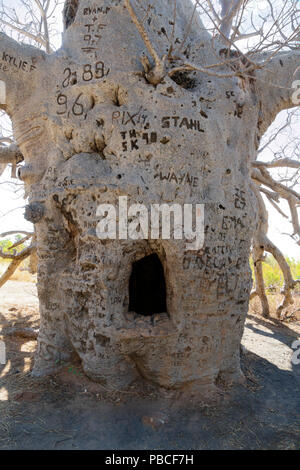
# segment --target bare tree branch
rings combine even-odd
[[[151,42],[147,33],[143,25],[138,18],[131,4],[130,0],[125,0],[125,4],[127,8],[131,18],[136,27],[146,46],[150,54],[154,60],[155,65],[154,68],[148,69],[148,65],[145,71],[147,80],[154,85],[156,85],[161,82],[161,81],[165,75],[165,58],[160,58],[154,47]]]
[[[255,168],[277,168],[282,167],[286,168],[286,167],[290,168],[294,168],[296,169],[300,168],[300,161],[291,159],[289,158],[283,158],[281,159],[275,160],[271,162],[267,162],[257,161],[253,162],[252,165]]]
[[[222,8],[221,13],[220,32],[227,38],[231,37],[230,36],[234,18],[237,14],[239,10],[242,5],[244,0],[220,0],[221,8]]]
[[[0,250],[0,258],[12,260],[5,272],[4,272],[0,278],[0,288],[8,281],[21,263],[27,258],[32,255],[32,254],[36,249],[36,248],[35,244],[32,244],[28,247],[27,247],[19,253],[15,254],[3,253],[3,250]]]
[[[16,270],[19,266],[21,264],[22,260],[13,260],[9,265],[5,272],[0,276],[0,288],[10,279]]]
[[[0,17],[0,22],[4,25],[9,27],[19,33],[26,37],[35,41],[45,48],[47,48],[47,43],[43,38],[36,36],[33,34],[16,26],[13,24],[8,22],[1,18]]]
[[[0,147],[0,177],[3,172],[8,164],[10,163],[13,165],[13,169],[15,169],[16,165],[22,161],[23,161],[23,156],[18,147],[16,144],[12,144],[9,146],[4,146]]]
[[[253,186],[253,189],[257,199],[259,212],[259,220],[257,229],[253,243],[253,256],[255,280],[255,290],[251,293],[251,298],[257,295],[260,299],[262,307],[262,312],[263,316],[268,317],[270,313],[270,310],[267,296],[266,296],[262,264],[264,260],[264,253],[269,252],[276,260],[283,274],[284,280],[284,286],[282,292],[283,296],[283,300],[277,309],[277,314],[278,318],[281,318],[285,309],[293,303],[293,298],[292,293],[296,286],[300,281],[295,281],[292,276],[291,270],[283,254],[269,239],[267,235],[268,229],[268,215],[266,207],[262,197],[257,187]]]

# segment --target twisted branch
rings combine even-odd
[[[261,176],[255,171],[252,175],[253,180],[256,184],[251,185],[256,196],[259,210],[259,218],[257,230],[254,237],[252,254],[254,264],[255,286],[255,290],[251,293],[250,300],[257,296],[259,297],[262,308],[262,314],[265,318],[270,316],[270,310],[264,282],[262,264],[265,259],[264,253],[267,252],[271,254],[277,262],[283,274],[284,280],[284,285],[282,291],[283,299],[281,303],[277,308],[277,317],[282,318],[285,309],[294,303],[293,296],[293,291],[300,281],[294,280],[289,266],[282,252],[270,240],[267,235],[268,229],[268,213],[262,197],[261,192],[266,194],[266,190],[259,185],[264,184],[275,190],[275,196],[269,192],[269,200],[276,197],[277,200],[282,197],[295,203],[296,195],[300,202],[300,196],[292,190],[274,181],[266,170],[264,169]],[[293,225],[295,230],[300,235],[300,230],[298,216],[296,206],[291,203],[291,211],[295,210]]]
[[[4,253],[2,249],[0,249],[0,258],[5,259],[11,260],[11,262],[6,270],[0,278],[0,288],[8,281],[22,262],[29,257],[34,260],[36,257],[36,243],[35,234],[30,232],[22,231],[11,231],[0,234],[0,238],[4,238],[4,237],[17,234],[21,234],[25,235],[22,239],[13,244],[10,249],[13,250],[13,253]],[[23,249],[23,250],[17,254],[15,248],[32,238],[30,246]],[[31,272],[34,273],[33,265],[31,268]]]
[[[0,177],[7,165],[11,163],[13,167],[12,172],[14,175],[17,164],[23,161],[24,159],[22,154],[19,149],[17,145],[13,143],[14,144],[12,144],[8,146],[4,146],[0,147]]]
[[[156,85],[161,82],[165,75],[165,58],[161,59],[155,49],[151,42],[147,33],[143,25],[139,20],[131,4],[130,0],[125,0],[125,4],[131,18],[144,42],[150,54],[154,60],[155,64],[153,68],[149,68],[149,63],[147,63],[144,58],[142,62],[145,69],[147,79],[151,84]]]
[[[0,250],[0,258],[4,259],[8,259],[12,260],[5,272],[4,272],[0,278],[0,288],[8,281],[22,262],[33,254],[36,250],[36,245],[37,244],[33,243],[28,247],[27,247],[19,253],[17,254],[13,254],[3,253],[3,250]]]

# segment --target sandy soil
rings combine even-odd
[[[8,281],[0,290],[0,308],[8,305],[24,307],[23,306],[29,307],[33,306],[37,308],[38,306],[38,298],[37,294],[36,285],[32,282],[28,282]]]
[[[30,374],[36,343],[34,339],[11,333],[26,327],[37,329],[39,322],[37,295],[33,284],[9,281],[0,291],[0,338],[6,342],[8,363],[0,368],[0,449],[192,449],[300,449],[300,365],[292,365],[291,358],[293,341],[300,338],[300,322],[296,315],[287,323],[263,319],[256,314],[256,307],[252,308],[248,318],[243,339],[242,366],[247,379],[245,385],[226,390],[221,388],[218,400],[190,402],[179,400],[177,395],[169,392],[159,393],[149,384],[143,383],[134,384],[124,392],[106,390],[98,384],[92,383],[83,375],[79,363],[67,364],[55,375],[45,378],[33,379]]]

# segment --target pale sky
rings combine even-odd
[[[5,183],[10,180],[10,170],[7,169],[0,179],[0,233],[11,230],[28,230],[32,229],[31,224],[25,221],[23,215],[25,202],[19,193],[18,195],[14,194],[10,185]],[[288,220],[284,219],[269,203],[268,205],[270,217],[269,222],[269,237],[281,250],[286,255],[300,259],[300,247],[288,236],[284,233],[292,233],[292,227]],[[273,152],[290,142],[291,136],[299,135],[300,121],[300,112],[298,118],[294,123],[290,132],[286,132],[279,136],[273,144]],[[4,0],[3,3],[11,8],[15,7],[19,13],[20,5],[19,0]],[[277,118],[272,127],[274,129],[284,121],[286,115],[283,111]],[[259,156],[259,160],[270,160],[270,152],[266,151]],[[267,5],[267,1],[259,0],[260,11]],[[57,21],[56,17],[57,29],[61,31],[62,27],[61,16]],[[60,40],[59,34],[55,40],[57,48]],[[280,207],[284,210],[287,206],[284,202]],[[272,130],[270,127],[269,131],[271,134]],[[289,215],[289,211],[285,212]]]

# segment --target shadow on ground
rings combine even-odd
[[[251,367],[251,375],[256,377],[258,382],[253,389],[241,387],[232,391],[230,399],[226,399],[226,404],[179,409],[167,399],[155,400],[128,398],[120,404],[97,400],[89,394],[73,394],[69,392],[64,397],[61,391],[42,394],[38,402],[23,402],[14,412],[15,417],[9,427],[10,441],[2,448],[34,449],[196,449],[299,449],[300,441],[299,412],[300,406],[299,389],[293,373],[280,370],[261,358],[250,353],[243,359],[247,375]]]
[[[65,365],[59,374],[43,379],[33,379],[29,374],[36,342],[22,339],[7,340],[9,366],[0,366],[0,449],[102,449],[107,450],[138,449],[160,450],[167,449],[179,450],[212,449],[296,449],[300,447],[300,365],[291,365],[291,344],[299,335],[288,326],[250,316],[247,323],[243,340],[242,367],[247,379],[246,384],[223,392],[222,399],[217,403],[192,405],[186,402],[178,402],[172,394],[159,395],[150,385],[144,384],[141,389],[134,387],[124,392],[107,393],[100,385],[92,383],[83,375],[79,364]],[[2,315],[0,321],[2,328],[1,335],[5,336],[7,315]]]

